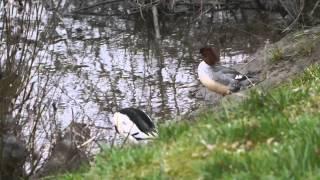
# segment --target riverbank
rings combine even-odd
[[[107,149],[98,156],[90,169],[77,173],[62,175],[59,179],[168,179],[172,178],[179,179],[256,179],[260,177],[286,179],[292,178],[299,179],[311,179],[319,177],[320,145],[319,117],[320,81],[320,67],[316,65],[310,65],[320,62],[320,28],[316,27],[311,29],[290,34],[277,43],[266,47],[248,60],[245,68],[239,65],[238,70],[259,72],[259,76],[264,80],[254,88],[242,93],[248,97],[239,102],[234,102],[235,95],[224,98],[220,106],[214,109],[208,109],[201,113],[196,115],[196,121],[185,121],[160,126],[159,132],[160,136],[155,142],[145,146],[138,146],[122,148]]]

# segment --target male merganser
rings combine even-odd
[[[142,111],[138,109],[134,108],[124,108],[115,113],[113,118],[113,122],[115,126],[115,130],[122,136],[127,139],[131,142],[135,144],[139,143],[140,142],[148,142],[148,141],[153,139],[158,136],[156,128],[149,116]]]
[[[200,49],[200,53],[203,57],[204,60],[199,64],[198,68],[198,72],[199,78],[202,84],[210,90],[223,95],[227,95],[240,90],[253,84],[251,79],[249,79],[250,76],[242,74],[235,70],[234,69],[219,65],[218,64],[220,60],[219,50],[215,48],[211,47],[205,47]]]

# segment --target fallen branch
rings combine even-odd
[[[76,13],[80,11],[86,10],[97,7],[98,6],[99,6],[103,5],[117,2],[122,1],[124,0],[110,0],[112,1],[108,0],[106,1],[105,1],[94,4],[93,5],[82,8],[76,9],[78,10],[73,11],[73,13]]]

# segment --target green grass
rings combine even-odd
[[[225,105],[216,110],[199,115],[198,121],[192,122],[184,122],[160,127],[160,138],[153,143],[143,146],[134,146],[121,149],[107,149],[97,157],[92,167],[86,172],[81,172],[74,174],[68,174],[58,177],[66,180],[75,179],[207,179],[320,179],[320,67],[314,66],[307,69],[304,74],[292,81],[268,92],[257,90],[250,93],[250,97],[245,101],[235,105]]]

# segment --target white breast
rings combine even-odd
[[[146,140],[146,141],[151,139],[155,137],[154,136],[145,134],[144,132],[140,131],[138,127],[131,121],[127,115],[117,112],[114,114],[113,121],[118,130],[120,135],[121,135],[125,138],[128,138],[128,140],[134,143],[138,143],[138,139]]]
[[[226,86],[214,80],[213,78],[215,75],[211,67],[208,65],[203,61],[199,64],[198,68],[198,72],[199,80],[200,80],[202,84],[210,90],[223,95],[226,95],[231,93],[228,86]]]

